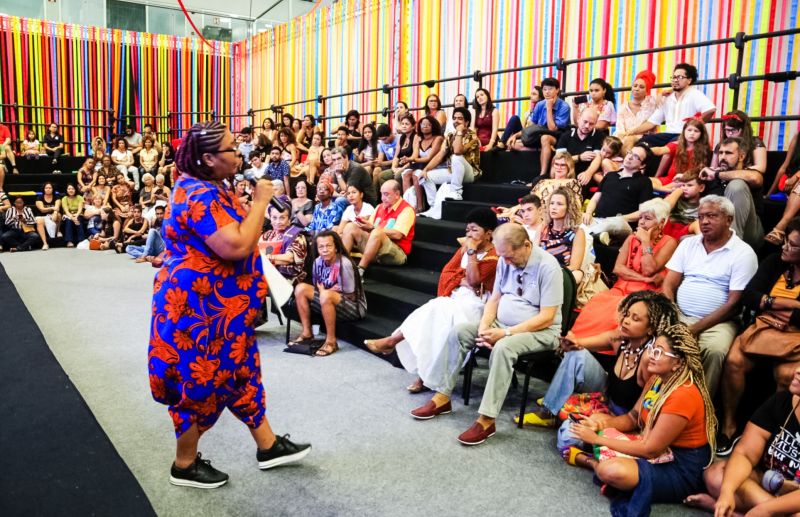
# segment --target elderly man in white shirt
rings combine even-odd
[[[717,106],[704,94],[694,86],[698,79],[698,73],[696,67],[687,63],[680,63],[674,66],[671,82],[672,89],[661,93],[667,97],[646,122],[626,132],[618,132],[615,136],[621,139],[628,135],[644,135],[641,140],[652,146],[662,146],[678,138],[683,129],[686,119],[694,118],[699,115],[705,123],[713,117]],[[666,124],[666,131],[661,133],[645,134],[662,124]]]
[[[701,234],[682,240],[666,267],[668,271],[663,284],[663,294],[676,302],[680,310],[682,320],[689,326],[700,345],[707,386],[712,396],[716,390],[726,356],[737,333],[736,317],[742,292],[757,270],[758,260],[752,248],[737,236],[731,228],[734,217],[734,207],[730,200],[722,196],[710,195],[701,199],[698,212]]]

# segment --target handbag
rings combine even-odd
[[[609,290],[602,278],[602,271],[599,264],[595,263],[589,263],[583,267],[584,276],[577,290],[577,307],[581,308],[595,295],[601,292]]]
[[[639,458],[619,452],[609,447],[605,446],[594,445],[594,454],[596,459],[600,462],[613,458],[626,458],[637,459]],[[609,438],[627,441],[639,440],[641,436],[623,433],[613,428],[607,428],[600,431],[601,435]],[[675,459],[673,453],[668,446],[663,453],[654,458],[646,459],[650,464],[659,464],[671,462]]]
[[[558,414],[558,418],[563,421],[568,419],[570,415],[574,414],[586,417],[596,413],[608,414],[609,410],[606,396],[601,392],[592,392],[588,393],[575,393],[570,396],[562,407]]]
[[[523,146],[531,148],[539,146],[541,134],[552,133],[547,127],[537,124],[531,124],[522,129],[520,140],[521,140]]]
[[[315,340],[309,343],[301,343],[294,345],[286,347],[283,351],[287,353],[291,353],[303,355],[315,356],[316,352],[321,348],[323,344],[323,340]]]

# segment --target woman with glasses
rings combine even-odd
[[[586,467],[590,466],[591,456],[583,450],[583,444],[572,436],[569,430],[571,420],[567,414],[574,412],[590,418],[594,422],[601,423],[617,415],[622,415],[634,407],[650,375],[646,367],[647,357],[644,353],[646,347],[660,330],[678,322],[677,307],[664,296],[651,291],[640,291],[624,297],[617,308],[616,329],[580,338],[570,331],[561,341],[561,349],[565,354],[544,397],[538,400],[535,410],[524,415],[524,424],[542,427],[556,427],[562,420],[556,444],[563,457],[569,464]],[[571,398],[577,402],[584,400],[582,407],[565,406]]]
[[[582,188],[576,177],[575,170],[575,162],[569,152],[563,151],[555,154],[551,163],[549,177],[544,178],[536,181],[532,188],[531,193],[543,200],[548,199],[553,191],[559,188],[564,188],[570,190],[575,196],[580,207],[583,203]]]
[[[590,463],[602,485],[601,492],[612,499],[611,508],[612,515],[649,515],[651,503],[678,503],[704,488],[703,472],[713,459],[716,425],[713,406],[706,386],[698,343],[687,326],[680,323],[660,330],[655,340],[647,349],[649,379],[635,407],[624,414],[599,422],[593,418],[580,419],[571,425],[571,434],[585,443],[593,446],[596,452]]]
[[[176,165],[181,175],[174,187],[169,214],[161,227],[167,255],[154,283],[148,365],[151,392],[154,399],[168,407],[177,440],[176,455],[169,480],[173,485],[215,489],[228,481],[228,475],[214,468],[197,450],[200,436],[213,426],[226,408],[248,427],[257,445],[256,459],[261,470],[301,459],[310,451],[310,445],[295,444],[284,437],[274,435],[265,413],[265,393],[261,378],[261,364],[253,326],[268,290],[256,245],[264,223],[266,209],[273,195],[272,182],[262,179],[255,185],[251,211],[246,213],[231,190],[222,182],[232,176],[236,165],[234,137],[226,126],[215,121],[197,123],[189,130],[176,154]]]
[[[722,116],[723,121],[723,134],[721,140],[725,138],[739,138],[741,142],[741,147],[745,154],[744,165],[749,169],[756,170],[762,174],[766,173],[767,165],[767,150],[763,140],[753,133],[752,124],[749,116],[744,112],[740,110],[734,110]],[[719,143],[714,149],[711,161],[711,167],[715,169],[718,165],[718,159]]]
[[[774,374],[778,390],[786,390],[793,379],[794,371],[800,364],[800,218],[794,218],[789,223],[781,252],[773,254],[762,261],[756,273],[743,292],[742,298],[745,308],[757,314],[755,322],[736,338],[726,358],[723,378],[720,384],[722,399],[721,425],[717,448],[717,454],[729,455],[737,439],[736,411],[745,388],[745,376],[760,362],[770,360],[774,366]]]

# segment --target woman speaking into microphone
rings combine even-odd
[[[248,427],[256,443],[259,468],[266,469],[301,459],[310,451],[310,445],[293,443],[285,436],[274,435],[265,414],[265,394],[261,379],[260,361],[253,325],[268,289],[256,245],[264,220],[264,214],[273,194],[271,182],[262,179],[257,183],[249,214],[243,210],[234,194],[223,186],[222,180],[233,175],[236,165],[234,137],[225,125],[213,121],[196,124],[188,131],[176,155],[175,164],[180,173],[162,230],[166,251],[163,267],[155,277],[148,362],[151,391],[155,400],[168,406],[177,438],[176,458],[171,470],[170,482],[175,485],[214,489],[228,482],[228,475],[214,468],[197,452],[200,435],[213,426],[226,407]]]

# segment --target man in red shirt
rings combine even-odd
[[[387,180],[381,188],[381,202],[368,221],[357,217],[354,224],[348,224],[345,228],[342,242],[348,251],[360,251],[362,256],[358,266],[359,274],[363,275],[365,269],[374,261],[384,265],[402,265],[406,262],[413,238],[416,215],[413,208],[403,199],[400,184],[394,180]]]
[[[5,174],[4,160],[7,158],[12,166],[14,174],[20,174],[16,166],[15,157],[11,143],[11,134],[9,128],[0,122],[0,191],[3,190]]]

